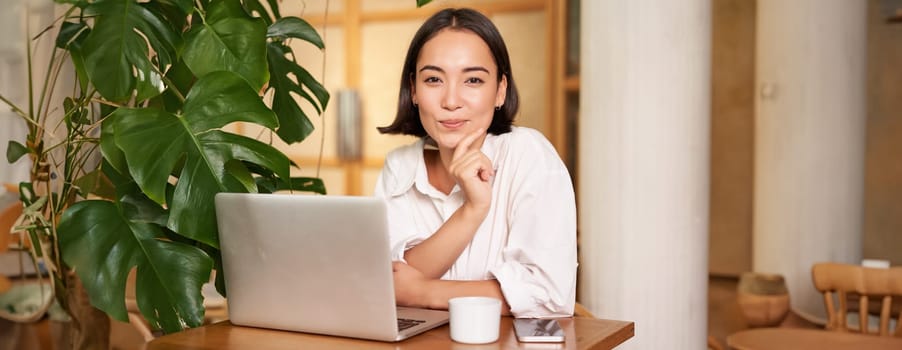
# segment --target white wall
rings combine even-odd
[[[4,5],[4,10],[0,12],[0,95],[23,107],[27,101],[26,68],[25,37],[26,15],[28,7],[25,0],[5,0]],[[12,139],[24,144],[24,138],[26,131],[23,121],[15,115],[5,103],[0,102],[0,147],[3,151],[0,158],[0,182],[15,182],[28,179],[27,173],[28,163],[23,161],[11,166],[6,160],[6,152],[8,141]],[[32,1],[36,3],[47,1]]]
[[[53,0],[4,0],[4,11],[0,12],[0,94],[22,109],[27,111],[28,101],[28,85],[26,44],[33,48],[33,70],[35,79],[43,82],[50,51],[58,27],[52,28],[37,40],[31,39],[52,24],[56,15]],[[6,152],[9,139],[24,144],[27,130],[25,122],[10,110],[6,104],[0,102],[0,147],[2,154],[0,161],[0,182],[10,182],[27,181],[29,162],[24,158],[11,165],[6,161]],[[72,81],[70,76],[62,75],[61,82]]]

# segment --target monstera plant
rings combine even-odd
[[[301,106],[307,105],[320,114],[330,100],[327,92],[295,59],[290,41],[306,42],[322,49],[324,44],[314,29],[303,19],[281,15],[277,0],[55,0],[68,10],[54,26],[40,35],[58,34],[45,78],[29,78],[29,102],[22,107],[0,96],[29,125],[25,144],[10,141],[6,154],[10,163],[26,157],[32,159],[31,181],[18,185],[25,210],[18,229],[22,234],[22,243],[51,276],[57,300],[73,319],[72,348],[103,348],[109,334],[89,335],[104,327],[106,315],[127,322],[125,295],[127,275],[135,269],[137,305],[152,328],[168,333],[203,324],[204,309],[201,288],[221,262],[213,199],[217,192],[270,192],[286,190],[326,193],[322,182],[315,178],[291,178],[290,168],[297,165],[269,144],[230,131],[236,122],[259,124],[289,144],[303,141],[314,128]],[[53,96],[61,71],[75,70],[74,86],[66,86],[66,97]],[[216,284],[221,293],[223,284],[218,273]]]

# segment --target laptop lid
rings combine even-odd
[[[233,324],[388,341],[400,340],[408,336],[399,333],[393,286],[385,204],[381,199],[370,197],[219,193],[215,200],[230,320]],[[447,313],[430,310],[415,310],[428,312],[418,317],[438,317],[411,329],[411,333],[415,334],[447,322]]]

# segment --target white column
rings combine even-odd
[[[36,41],[30,39],[54,24],[54,20],[70,5],[54,5],[53,0],[6,0],[3,4],[4,11],[0,11],[0,94],[27,112],[28,104],[28,85],[26,44],[32,47],[32,61],[35,83],[35,102],[40,98],[40,86],[43,82],[59,26],[55,26],[45,33]],[[0,102],[0,183],[13,183],[29,180],[29,160],[24,158],[13,164],[8,163],[5,156],[9,140],[14,140],[24,144],[27,131],[25,122],[11,111],[5,103]],[[64,67],[57,80],[57,88],[50,106],[55,111],[54,116],[62,117],[61,96],[68,96],[75,81],[70,64]]]
[[[710,68],[711,4],[709,0],[663,1],[637,0],[582,1],[579,160],[579,212],[581,243],[580,301],[599,317],[635,321],[636,336],[623,345],[624,349],[702,349],[706,347],[707,319],[707,270],[709,178]]]
[[[805,316],[822,318],[825,314],[822,298],[813,287],[810,270],[813,264],[822,261],[860,263],[862,252],[863,196],[866,113],[866,0],[759,0],[757,4],[756,115],[753,263],[754,271],[780,273],[786,277],[793,310]]]
[[[27,100],[26,70],[25,57],[25,27],[26,5],[24,0],[11,0],[4,3],[4,10],[0,12],[0,95],[20,105]],[[9,182],[11,183],[28,179],[28,164],[24,161],[11,166],[6,159],[6,151],[9,139],[24,143],[26,129],[23,122],[10,109],[5,103],[0,102],[0,155],[0,183]]]

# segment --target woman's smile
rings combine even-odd
[[[466,120],[460,119],[452,119],[448,120],[438,121],[443,126],[448,129],[455,130],[459,129],[470,123]]]

